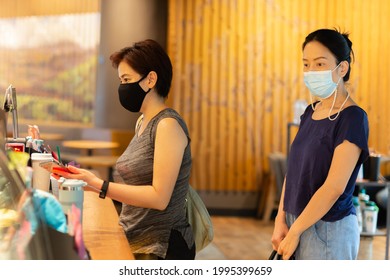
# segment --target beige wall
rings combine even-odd
[[[98,63],[97,84],[95,115],[95,126],[102,128],[129,129],[133,130],[137,119],[139,115],[127,111],[121,107],[117,91],[119,84],[117,70],[112,67],[109,57],[112,53],[126,46],[132,45],[135,41],[144,40],[150,38],[155,40],[165,47],[166,41],[167,3],[165,0],[103,0],[101,3],[101,38]]]

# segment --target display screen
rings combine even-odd
[[[24,152],[25,150],[25,144],[23,143],[6,143],[5,147],[7,151],[8,150],[11,150],[17,152]]]

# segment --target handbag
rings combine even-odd
[[[271,253],[271,254],[268,259],[269,260],[276,260],[274,259],[278,260],[282,260],[282,256],[276,253],[278,252],[275,250],[274,249]]]
[[[193,233],[197,253],[200,251],[212,242],[214,236],[213,225],[208,211],[203,201],[199,195],[196,190],[190,186],[186,197],[186,214],[188,221],[191,226]]]
[[[278,252],[275,250],[274,249],[271,253],[271,254],[268,259],[269,260],[283,260],[282,257],[282,255],[276,253]],[[293,254],[290,258],[289,260],[295,260],[295,254]]]

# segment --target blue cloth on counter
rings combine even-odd
[[[31,229],[33,234],[35,233],[39,225],[39,220],[45,224],[56,230],[60,232],[67,233],[67,221],[61,205],[57,199],[51,194],[42,190],[34,189],[32,195],[33,209],[29,207],[29,208],[24,207],[24,212],[26,216],[27,220],[29,220],[31,224]]]

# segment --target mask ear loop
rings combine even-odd
[[[311,106],[313,110],[314,112],[316,109],[313,104],[313,98],[311,93],[310,95],[311,102]],[[318,101],[320,102],[315,106],[317,107],[322,101]]]
[[[337,91],[338,93],[337,86],[334,92],[334,97],[332,105],[328,113],[328,119],[332,121],[332,119],[330,118],[332,110],[333,110],[337,96]],[[336,119],[338,115],[339,114],[337,114]]]
[[[146,78],[149,74],[150,73],[147,74],[142,77],[141,78],[137,83],[139,84],[140,82]],[[146,94],[150,92],[152,88],[150,88],[146,91],[144,91],[145,93]]]
[[[330,117],[330,113],[329,112],[328,118],[330,121],[334,121],[339,115],[342,109],[349,98],[350,96],[349,92],[346,93],[348,93],[346,98],[338,111],[335,117],[333,118]]]
[[[336,87],[334,94],[334,99],[331,107],[328,113],[328,118],[331,122],[332,121],[336,120],[345,104],[349,97],[349,92],[346,93],[348,93],[346,98],[342,104],[335,117],[333,118],[331,118],[331,113],[334,107],[338,91]],[[338,85],[341,79],[341,76],[337,84]]]

